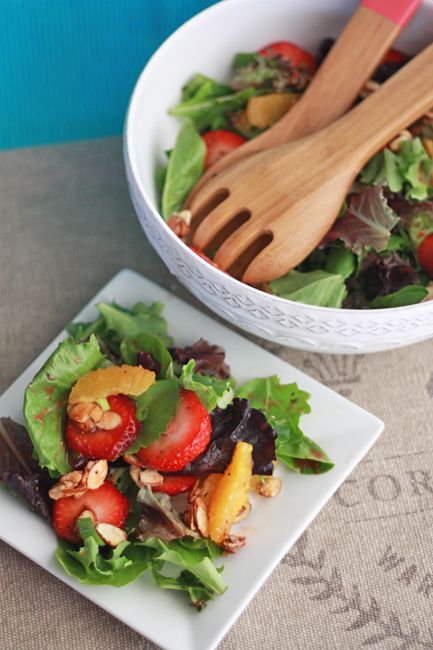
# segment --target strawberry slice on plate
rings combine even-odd
[[[85,458],[94,459],[105,459],[113,462],[131,445],[138,435],[140,424],[136,418],[136,408],[133,400],[124,395],[114,395],[107,398],[111,410],[120,416],[121,422],[118,426],[110,430],[96,428],[90,432],[82,430],[75,421],[68,419],[66,426],[66,441],[68,446]]]
[[[140,462],[145,466],[164,472],[177,472],[183,468],[206,448],[209,443],[211,434],[211,421],[207,411],[193,391],[182,389],[180,393],[180,401],[175,415],[165,432],[161,435],[159,439],[148,446],[139,450],[137,456]]]
[[[171,496],[174,495],[179,494],[190,491],[194,485],[197,481],[197,478],[193,476],[171,475],[165,475],[162,485],[156,486],[152,488],[153,492],[162,492]]]
[[[81,544],[81,539],[76,524],[78,518],[86,509],[92,513],[95,525],[102,523],[110,524],[123,529],[129,512],[129,500],[109,482],[104,482],[100,487],[94,490],[89,490],[81,496],[77,497],[73,496],[67,497],[54,501],[52,513],[52,524],[58,536],[62,539],[74,544]]]

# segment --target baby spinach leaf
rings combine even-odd
[[[354,254],[349,250],[343,246],[332,246],[328,253],[324,270],[329,273],[340,275],[343,279],[347,279],[355,272],[356,266],[356,262]]]
[[[422,301],[428,294],[428,292],[426,288],[420,285],[407,285],[396,291],[383,296],[377,296],[370,302],[368,306],[373,309],[398,307],[416,304]]]
[[[189,193],[201,176],[203,172],[206,149],[204,141],[191,123],[187,122],[182,126],[177,136],[176,142],[169,159],[162,197],[162,216],[167,221],[173,213],[181,209],[183,204]]]
[[[181,98],[183,102],[191,101],[192,102],[199,102],[206,98],[228,95],[231,91],[229,87],[200,73],[196,73],[182,89],[182,93]]]
[[[129,455],[159,439],[160,435],[165,432],[169,424],[174,417],[179,403],[179,385],[177,380],[173,379],[167,379],[155,382],[146,392],[136,398],[136,416],[138,420],[142,422],[138,437],[127,451]]]
[[[334,467],[334,464],[320,446],[305,435],[299,440],[292,440],[288,437],[278,435],[276,445],[277,458],[283,462],[289,469],[295,472],[305,474],[320,474],[325,473]]]
[[[148,568],[153,554],[152,550],[141,544],[134,544],[128,541],[123,542],[107,554],[102,555],[100,551],[104,543],[96,532],[90,519],[78,520],[80,533],[85,543],[79,549],[59,539],[56,554],[57,559],[68,575],[72,576],[84,584],[99,585],[123,586],[135,580]]]
[[[145,547],[154,551],[151,567],[154,578],[157,584],[163,588],[187,591],[194,606],[200,609],[211,599],[216,595],[221,595],[226,591],[227,587],[221,575],[222,568],[217,568],[212,560],[221,553],[219,548],[207,539],[186,537],[165,542],[155,537],[140,543]],[[173,569],[178,569],[177,575],[172,576],[172,570],[167,578],[167,565]]]
[[[263,412],[272,428],[276,431],[278,436],[285,435],[294,440],[302,438],[303,434],[298,425],[301,415],[311,411],[308,401],[310,394],[298,388],[297,383],[282,384],[278,376],[274,375],[267,377],[254,379],[236,390],[236,396],[247,399],[252,407]]]
[[[119,345],[122,340],[128,337],[137,335],[141,332],[146,332],[156,335],[162,340],[165,345],[171,345],[173,341],[167,334],[167,323],[161,314],[163,309],[163,304],[158,302],[153,303],[148,305],[141,302],[135,304],[131,310],[125,309],[113,303],[100,303],[96,306],[104,318],[106,331],[114,333],[115,339]]]
[[[194,372],[196,361],[192,359],[182,367],[180,382],[184,388],[194,391],[201,402],[210,413],[217,407],[224,409],[232,402],[234,395],[234,389],[233,391],[234,382],[232,378],[224,379],[220,379],[214,376],[198,374]]]
[[[71,468],[67,458],[63,432],[68,396],[72,386],[76,383],[77,379],[96,367],[104,359],[95,336],[91,335],[88,342],[76,344],[72,337],[61,342],[25,390],[24,407],[24,415],[27,428],[33,444],[35,454],[41,467],[46,467],[54,477],[68,472]]]
[[[137,354],[140,352],[148,352],[157,360],[160,365],[160,369],[158,373],[158,378],[162,379],[167,378],[173,378],[173,365],[172,358],[168,350],[160,338],[148,332],[142,331],[135,335],[123,339],[120,346],[120,350],[122,358],[127,364],[133,365],[137,364]]]
[[[189,120],[197,130],[220,129],[228,126],[229,121],[228,114],[237,109],[245,107],[249,98],[262,92],[252,87],[245,88],[236,92],[229,89],[227,94],[222,95],[206,94],[206,88],[202,87],[193,97],[176,105],[169,110],[169,114],[178,117]]]
[[[345,286],[343,277],[339,274],[329,273],[322,270],[316,270],[302,273],[298,271],[293,270],[284,276],[276,280],[270,281],[269,286],[272,293],[283,298],[307,304],[314,305],[339,308],[347,294],[347,290]]]

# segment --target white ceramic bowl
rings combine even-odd
[[[233,54],[238,51],[253,51],[267,43],[278,40],[291,40],[314,52],[323,37],[337,35],[356,7],[356,0],[248,0],[225,0],[200,13],[175,32],[157,51],[147,64],[138,81],[131,99],[125,127],[124,150],[126,169],[131,197],[141,224],[150,242],[172,272],[191,292],[216,313],[242,329],[280,344],[311,351],[335,353],[362,353],[386,350],[414,343],[433,336],[433,301],[411,306],[381,310],[343,310],[310,306],[286,300],[261,292],[234,279],[203,261],[175,236],[159,215],[154,179],[156,166],[163,161],[163,152],[173,145],[179,126],[177,121],[167,115],[167,108],[178,102],[180,87],[197,71],[222,80],[228,77]],[[433,3],[425,1],[419,13],[406,30],[399,43],[402,50],[413,53],[433,40]]]

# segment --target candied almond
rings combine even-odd
[[[250,513],[252,509],[252,505],[250,501],[248,500],[242,507],[234,520],[235,524],[240,522],[247,518],[247,517]]]
[[[93,511],[86,509],[87,510],[83,510],[81,514],[79,515],[78,519],[83,519],[90,518],[93,524],[95,524],[96,518],[95,513],[94,515]]]
[[[98,489],[104,482],[107,476],[108,472],[108,464],[107,460],[102,459],[97,461],[89,461],[86,466],[84,470],[83,479],[88,489],[93,490]]]
[[[104,430],[110,430],[114,429],[120,425],[122,421],[121,416],[117,413],[113,411],[104,411],[100,419],[97,424],[98,428]]]
[[[111,524],[101,523],[96,525],[96,530],[97,532],[106,544],[113,548],[115,548],[122,542],[127,540],[127,536],[126,532],[122,529],[118,527]]]
[[[209,533],[208,516],[204,500],[200,497],[197,497],[192,504],[192,510],[195,526],[195,527],[203,537],[208,537]]]
[[[162,475],[158,471],[150,469],[142,469],[136,466],[130,466],[130,475],[135,484],[140,488],[143,488],[147,485],[151,487],[156,487],[162,485],[164,480]]]
[[[246,536],[235,535],[231,534],[222,541],[221,546],[226,553],[235,553],[238,549],[243,547],[246,543]]]

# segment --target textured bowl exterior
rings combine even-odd
[[[393,349],[421,341],[433,336],[433,301],[408,307],[380,310],[342,310],[315,307],[281,299],[259,291],[241,283],[203,261],[176,237],[161,218],[155,206],[155,191],[153,186],[153,174],[149,175],[148,166],[155,167],[155,141],[148,145],[146,129],[151,129],[156,113],[146,109],[143,101],[159,73],[164,77],[164,48],[180,52],[183,47],[187,54],[196,32],[200,31],[200,38],[206,37],[206,30],[213,30],[220,14],[225,20],[231,11],[246,6],[246,0],[231,0],[213,7],[185,25],[158,50],[142,74],[132,98],[125,127],[124,152],[127,178],[132,201],[142,226],[151,244],[170,270],[195,296],[216,313],[243,330],[280,344],[305,350],[324,353],[357,354]],[[248,6],[254,5],[257,10],[275,11],[277,20],[282,7],[290,14],[287,0],[268,0],[260,5],[257,0],[250,0]],[[330,0],[331,13],[341,6],[341,19],[345,20],[347,10],[353,10],[345,0]],[[170,80],[177,90],[187,77],[176,78],[174,74]],[[433,6],[428,4],[422,9],[430,13],[430,25],[433,18]],[[314,9],[318,3],[314,0],[302,3]],[[412,48],[410,32],[408,49]],[[234,11],[233,20],[240,16]],[[430,38],[431,34],[425,34],[424,39]],[[150,123],[146,127],[146,114]],[[142,149],[136,151],[141,141]],[[293,2],[298,8],[301,3]],[[211,14],[208,21],[206,14]]]

